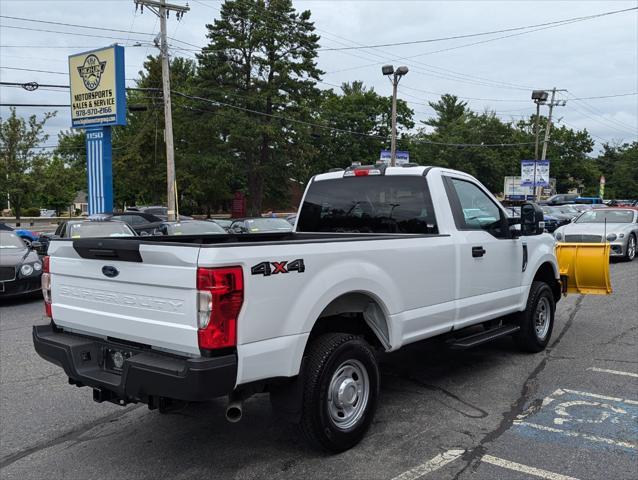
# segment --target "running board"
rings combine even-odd
[[[500,337],[512,334],[520,330],[520,326],[516,325],[505,325],[482,332],[481,332],[457,339],[453,339],[449,341],[449,346],[454,349],[468,349],[488,342]]]

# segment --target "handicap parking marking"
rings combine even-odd
[[[579,447],[592,448],[618,448],[634,452],[638,449],[638,401],[592,393],[566,389],[559,389],[544,399],[540,407],[530,408],[514,420],[514,428],[517,433],[548,442],[572,443]]]

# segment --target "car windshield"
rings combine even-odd
[[[168,235],[178,235],[201,234],[225,234],[226,232],[222,227],[213,222],[201,221],[187,221],[189,222],[171,223],[166,224]]]
[[[227,228],[231,226],[232,222],[232,220],[220,219],[212,219],[212,223],[213,222],[225,228]]]
[[[289,222],[283,219],[279,218],[256,218],[254,219],[249,219],[245,221],[246,226],[249,232],[279,231],[291,231],[292,227]]]
[[[581,216],[576,219],[575,223],[632,223],[634,214],[631,210],[592,210],[583,213]]]
[[[136,234],[126,224],[115,222],[79,222],[70,224],[69,234],[69,238],[105,237],[122,237],[133,236]]]
[[[20,237],[13,233],[9,232],[2,231],[0,234],[0,249],[7,250],[21,250],[26,248],[26,246]]]

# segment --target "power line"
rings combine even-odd
[[[566,19],[538,24],[510,28],[485,32],[444,37],[423,40],[399,42],[351,47],[319,49],[325,51],[331,51],[354,50],[370,48],[389,47],[429,43],[481,36],[503,33],[553,25],[560,25],[564,23],[570,22],[587,20],[630,11],[637,10],[638,6],[626,9],[606,12],[598,14],[580,17],[574,17]]]
[[[569,99],[574,100],[578,101],[580,100],[601,99],[618,97],[633,96],[638,95],[638,92],[633,92],[631,93],[615,94],[598,96],[582,97],[574,97]]]
[[[2,28],[6,28],[22,30],[43,32],[69,35],[86,37],[95,38],[104,38],[114,40],[128,41],[126,38],[122,37],[103,35],[91,34],[87,34],[76,32],[72,32],[53,30],[32,28],[28,27],[24,27],[7,25],[0,25]],[[147,43],[150,41],[147,39],[133,39],[134,41]]]
[[[0,18],[4,18],[14,20],[37,23],[64,26],[76,28],[81,28],[93,30],[105,31],[122,33],[146,35],[153,36],[153,34],[148,32],[144,32],[101,27],[85,25],[73,24],[61,22],[49,21],[29,18],[10,16],[4,15],[0,15]]]

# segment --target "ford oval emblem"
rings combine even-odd
[[[107,265],[102,267],[102,273],[106,276],[110,278],[113,278],[118,276],[119,275],[119,271],[116,267]]]

